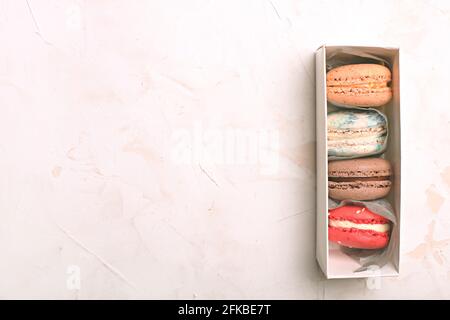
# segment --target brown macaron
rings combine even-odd
[[[327,87],[327,100],[336,105],[341,105],[367,107],[379,107],[389,102],[392,97],[392,91],[389,85],[391,78],[391,71],[386,66],[375,64],[352,64],[338,67],[330,70],[326,75]]]
[[[388,160],[377,158],[362,158],[358,159],[331,161],[328,164],[328,189],[330,197],[337,200],[374,200],[384,197],[389,193],[391,186],[391,166]]]

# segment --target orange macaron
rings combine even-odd
[[[385,66],[377,64],[352,64],[334,68],[328,71],[326,78],[327,84],[327,100],[333,104],[337,105],[367,107],[379,107],[389,102],[392,98],[392,90],[390,86],[391,78],[391,70]]]

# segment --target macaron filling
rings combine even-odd
[[[329,83],[328,88],[343,88],[347,87],[354,88],[388,88],[388,81],[371,81],[369,82],[350,83],[338,84],[330,84]]]
[[[390,230],[390,224],[388,223],[375,223],[371,224],[363,223],[356,223],[351,221],[345,220],[337,220],[329,219],[329,226],[331,227],[349,229],[367,230],[370,231],[378,232],[382,233],[387,232]]]
[[[335,94],[344,94],[348,96],[357,95],[362,95],[370,93],[374,93],[389,92],[391,91],[391,88],[386,86],[382,87],[374,86],[361,86],[357,87],[353,86],[349,87],[345,87],[341,86],[342,87],[328,87],[328,91],[329,90]]]
[[[328,183],[328,188],[331,190],[353,190],[358,189],[365,190],[369,189],[372,190],[381,189],[388,193],[390,189],[391,185],[391,181],[385,180],[387,181],[373,181],[365,182],[361,181],[349,182],[344,182],[338,183],[330,181]],[[329,196],[332,198],[336,198],[337,195],[333,194]],[[368,196],[360,196],[358,198],[362,197],[364,198]],[[351,197],[350,194],[346,196]],[[353,196],[356,197],[356,195]]]
[[[366,181],[389,181],[390,176],[378,176],[380,177],[374,176],[370,176],[368,177],[329,177],[329,181],[336,182],[347,182]]]
[[[364,134],[368,134],[372,135],[377,133],[381,135],[386,134],[387,130],[385,126],[380,126],[378,127],[370,127],[359,129],[330,129],[328,130],[328,134],[329,138],[342,139],[341,135],[343,134],[348,135],[356,135],[363,136]]]
[[[382,135],[380,136],[355,137],[353,138],[349,137],[348,139],[328,139],[328,146],[330,150],[329,150],[331,153],[333,148],[345,147],[362,146],[360,147],[371,146],[376,146],[380,145],[381,147],[384,143],[386,138],[386,135]],[[349,150],[349,154],[350,153],[354,150]]]

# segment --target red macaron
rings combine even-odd
[[[378,249],[386,247],[389,241],[389,236],[390,224],[389,220],[379,215],[374,213],[365,207],[348,205],[329,210],[328,221],[328,236],[330,241],[334,242],[346,247],[364,249]]]

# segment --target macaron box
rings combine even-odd
[[[322,46],[316,52],[316,166],[317,174],[316,257],[321,268],[327,278],[358,278],[382,276],[397,276],[399,272],[401,197],[400,85],[399,72],[399,48],[348,46]]]

